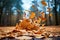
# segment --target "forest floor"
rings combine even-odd
[[[39,28],[44,28],[44,30],[54,32],[59,32],[60,34],[60,26],[43,26],[45,27],[41,27]],[[0,26],[0,30],[1,29],[4,31],[11,31],[15,29],[15,26],[2,26],[4,27]]]

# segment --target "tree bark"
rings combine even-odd
[[[56,0],[55,1],[55,17],[56,25],[58,25],[58,21],[57,10],[57,4]]]
[[[3,8],[0,8],[0,24],[1,26],[1,21],[3,10]]]

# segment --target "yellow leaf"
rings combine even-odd
[[[37,23],[40,23],[41,22],[41,18],[40,17],[37,21]]]
[[[46,25],[44,24],[42,24],[42,27]]]
[[[52,15],[54,14],[50,13],[50,17],[54,16]]]
[[[34,18],[35,17],[35,13],[33,12],[31,12],[30,18]]]

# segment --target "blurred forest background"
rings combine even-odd
[[[37,17],[39,14],[37,13],[41,13],[39,12],[44,11],[46,19],[47,19],[46,24],[47,26],[54,25],[60,25],[60,1],[58,0],[44,0],[47,4],[47,6],[43,6],[41,3],[42,0],[30,0],[32,1],[28,0],[0,0],[0,25],[3,26],[12,26],[16,25],[17,22],[21,19],[22,19],[24,12],[25,14],[24,10],[28,10],[32,11],[36,13]],[[52,9],[50,10],[52,11],[47,11],[48,8]],[[26,3],[26,5],[24,7],[23,5]],[[26,2],[24,4],[24,1],[28,1]],[[51,15],[53,16],[48,16]],[[29,2],[30,4],[28,4]],[[28,6],[30,5],[30,7]],[[26,8],[25,9],[25,7],[26,7]],[[27,8],[29,9],[26,9]],[[30,13],[29,11],[27,13],[29,12]]]

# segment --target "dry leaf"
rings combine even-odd
[[[30,18],[34,18],[35,17],[35,13],[33,11],[30,16]]]
[[[47,8],[47,12],[51,11],[51,8]]]
[[[54,14],[50,13],[50,17],[54,16],[52,15]]]
[[[43,12],[41,12],[41,17],[44,18],[45,18],[45,13]]]
[[[46,18],[42,18],[42,20],[46,20]]]
[[[47,3],[45,1],[41,1],[42,5],[47,6]]]
[[[42,27],[46,26],[44,25],[46,24],[42,24]]]
[[[33,6],[32,4],[32,8],[35,8],[34,4]]]
[[[41,18],[38,18],[37,23],[40,23],[41,22]]]

